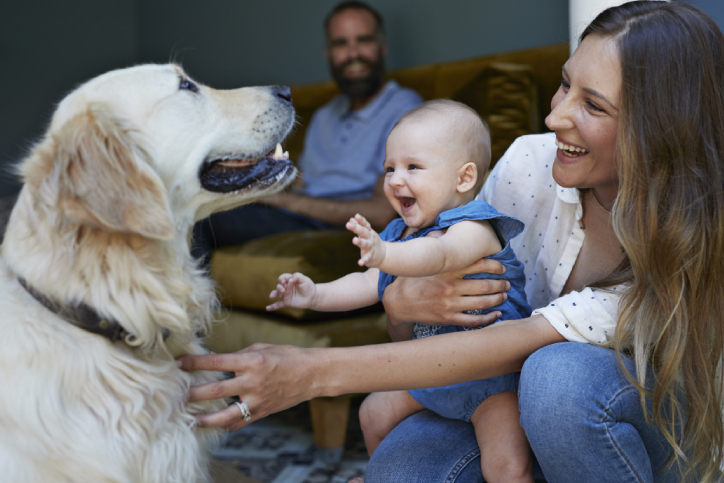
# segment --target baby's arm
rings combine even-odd
[[[429,237],[419,238],[400,243],[383,242],[362,216],[358,215],[347,224],[347,228],[358,234],[353,243],[361,248],[362,254],[360,264],[376,267],[385,272],[393,275],[412,277],[427,276],[464,268],[481,258],[497,253],[502,247],[492,226],[487,221],[462,221],[448,228],[445,234],[437,238]]]
[[[379,269],[372,268],[364,272],[352,273],[330,283],[315,284],[312,280],[300,273],[290,274],[283,274],[279,277],[277,288],[270,293],[270,299],[278,298],[282,299],[266,307],[267,311],[273,311],[284,307],[309,308],[319,311],[345,311],[372,305],[378,301],[377,283],[379,275]]]
[[[372,228],[370,223],[361,215],[357,214],[347,222],[346,228],[358,235],[353,240],[353,244],[359,247],[361,251],[361,255],[358,264],[361,266],[375,267],[379,268],[380,263],[385,259],[386,247],[390,243],[382,241],[376,231]]]

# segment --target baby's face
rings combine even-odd
[[[452,143],[454,141],[443,124],[427,119],[405,121],[394,129],[387,138],[384,166],[386,173],[384,188],[385,194],[395,210],[403,219],[408,227],[420,229],[432,225],[441,212],[460,206],[460,199],[457,192],[458,171],[464,162],[456,158],[459,152]]]

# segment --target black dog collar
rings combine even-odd
[[[89,332],[106,337],[113,342],[125,338],[129,333],[116,320],[106,317],[102,317],[93,309],[85,304],[81,303],[76,306],[67,306],[53,301],[48,298],[29,285],[22,277],[18,277],[19,282],[29,294],[33,296],[41,305],[67,322]]]

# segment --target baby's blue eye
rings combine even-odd
[[[416,165],[409,165],[408,170],[413,170],[418,169],[420,168]]]
[[[385,168],[385,170],[387,173],[391,173],[394,172],[394,168],[390,167],[386,167],[388,168]]]

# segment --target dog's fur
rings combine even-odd
[[[200,181],[201,166],[213,159],[253,159],[242,164],[254,164],[287,135],[295,120],[290,101],[281,99],[272,87],[218,91],[199,85],[197,93],[183,82],[188,76],[177,65],[146,65],[107,73],[81,86],[60,103],[45,136],[19,166],[24,185],[9,222],[0,257],[0,480],[21,483],[88,483],[207,482],[207,445],[218,433],[196,429],[192,414],[219,410],[221,402],[185,404],[185,393],[190,386],[217,379],[215,373],[183,373],[173,360],[177,356],[204,352],[198,335],[209,328],[215,304],[214,287],[189,254],[189,236],[193,223],[213,212],[249,202],[281,189],[295,176],[293,166],[274,177],[226,194],[204,190]],[[131,335],[115,343],[69,324],[44,307],[18,283],[19,276],[49,299],[69,306],[84,303],[103,316],[118,320]]]

